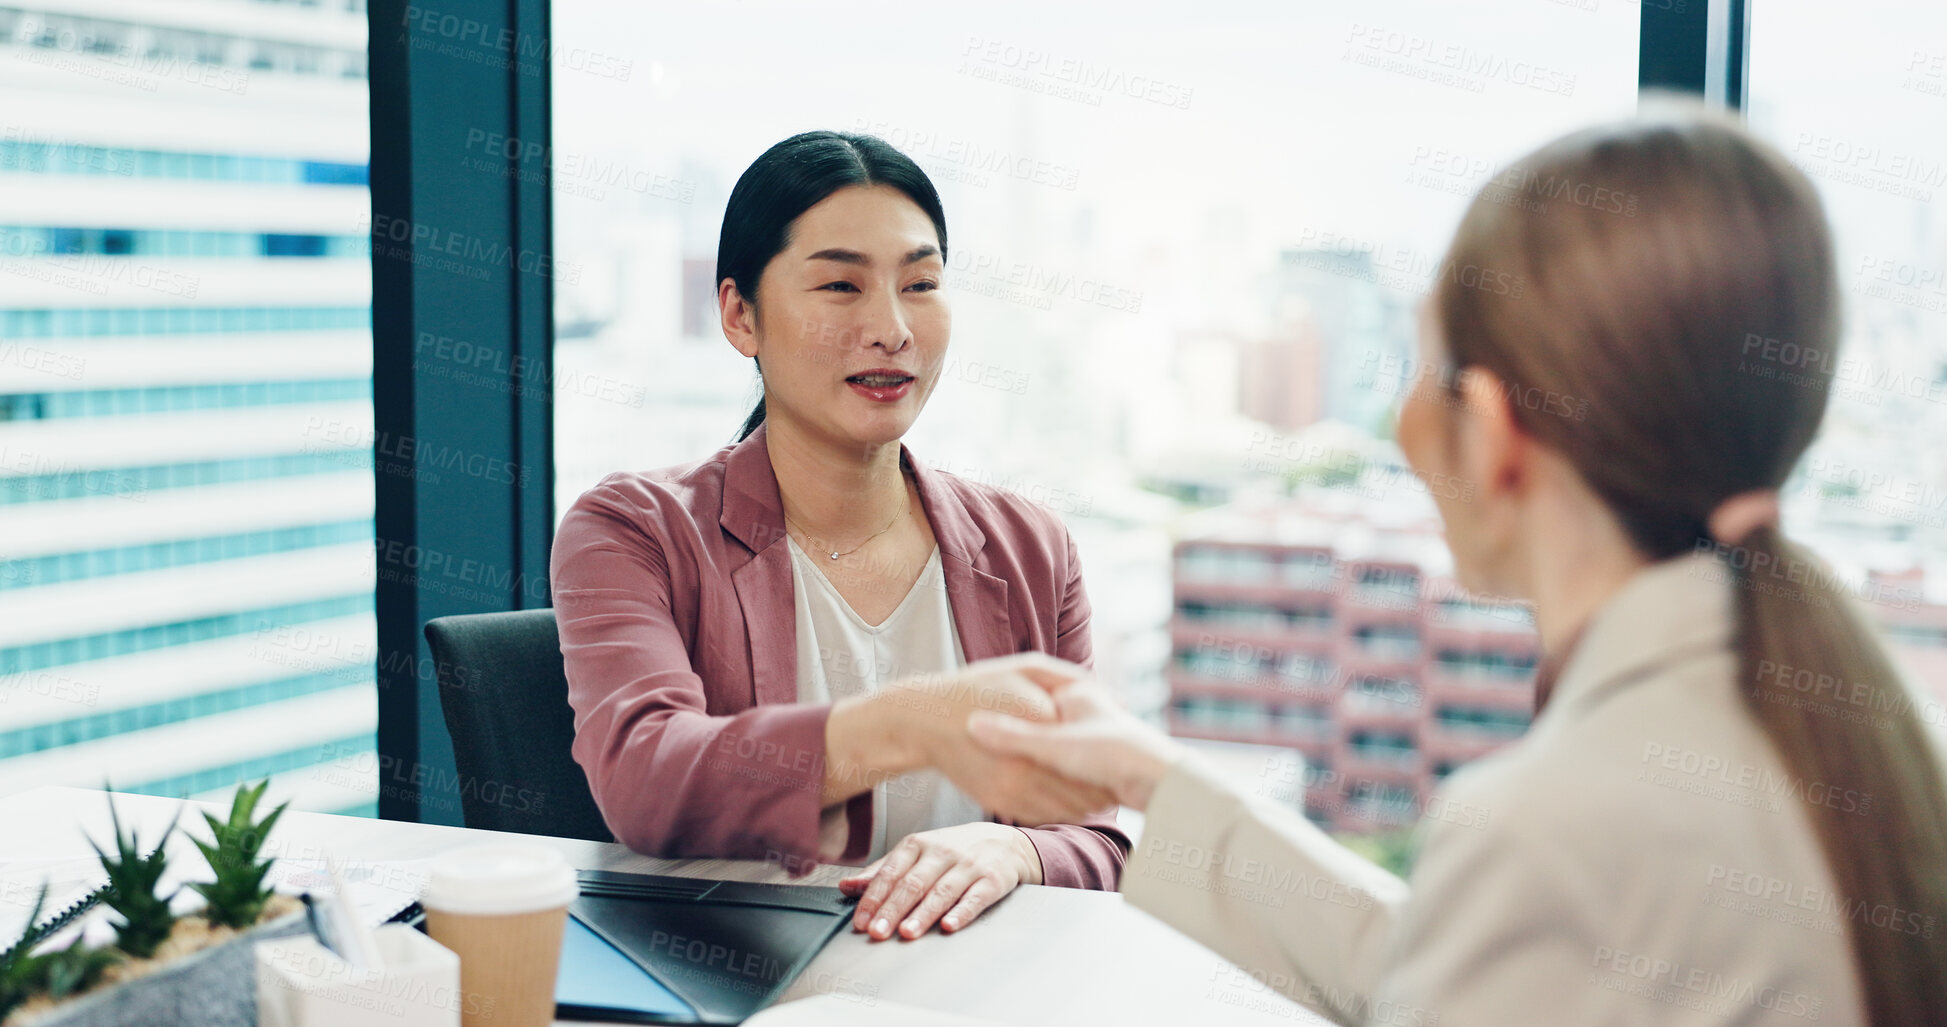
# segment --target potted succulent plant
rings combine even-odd
[[[44,994],[55,1000],[87,990],[98,980],[103,970],[121,958],[119,954],[107,949],[90,949],[82,946],[78,938],[66,948],[42,954],[32,954],[31,950],[41,938],[36,928],[45,905],[47,891],[45,884],[38,894],[21,937],[0,954],[0,1021],[4,1021],[13,1010],[37,994]]]
[[[170,907],[176,894],[158,895],[157,888],[167,868],[166,842],[178,824],[173,819],[148,856],[141,855],[133,832],[123,834],[118,814],[111,798],[109,805],[117,855],[111,857],[90,839],[108,880],[102,902],[121,917],[116,927],[117,947],[126,955],[139,959],[151,958],[160,944],[169,939],[178,919]]]
[[[66,947],[32,958],[39,963],[38,976],[40,986],[51,1000],[57,1003],[70,996],[85,993],[100,980],[107,969],[120,963],[122,955],[112,949],[85,946],[79,937]]]
[[[239,787],[227,820],[220,820],[206,812],[202,814],[213,835],[213,843],[192,839],[214,873],[215,881],[189,885],[206,899],[204,915],[212,924],[242,929],[255,925],[276,893],[262,884],[273,860],[258,858],[266,837],[289,803],[280,805],[258,822],[250,819],[268,784],[268,778],[254,787]]]
[[[260,820],[252,818],[269,783],[238,788],[227,819],[204,814],[212,840],[192,839],[208,863],[213,880],[188,884],[206,900],[201,911],[179,916],[171,909],[177,890],[160,891],[168,862],[164,844],[177,825],[173,821],[146,856],[132,832],[125,835],[111,797],[112,852],[95,845],[107,882],[100,901],[113,912],[114,945],[89,947],[80,936],[64,948],[38,952],[46,938],[36,931],[46,893],[44,887],[22,939],[0,955],[0,1027],[124,1027],[193,1024],[215,1027],[250,1027],[256,1023],[255,989],[238,983],[252,979],[254,941],[297,934],[307,929],[299,901],[262,885],[272,860],[258,856],[268,833],[286,807],[282,804]]]
[[[40,990],[39,964],[29,951],[37,939],[35,929],[45,905],[47,887],[43,885],[36,898],[21,937],[0,952],[0,1023],[5,1023],[12,1011]]]

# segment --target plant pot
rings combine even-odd
[[[221,942],[182,957],[140,977],[100,987],[28,1019],[17,1014],[7,1023],[33,1027],[254,1027],[258,1023],[253,946],[256,942],[308,933],[309,927],[303,910],[260,923]]]

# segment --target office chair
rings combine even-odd
[[[423,628],[435,663],[444,719],[453,742],[464,820],[467,827],[613,842],[582,770],[572,757],[573,723],[554,610],[535,610],[441,617],[430,621]]]

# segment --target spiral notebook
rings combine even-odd
[[[5,964],[17,953],[29,952],[44,941],[75,923],[100,903],[109,886],[105,882],[77,899],[71,901],[51,915],[44,915],[37,921],[26,923],[18,940],[0,951],[0,964]]]
[[[42,866],[49,905],[35,922],[21,924],[19,939],[0,949],[0,955],[29,951],[83,921],[100,905],[109,887],[96,857],[46,861]],[[344,869],[349,896],[359,916],[370,924],[399,919],[416,907],[415,897],[423,886],[425,860],[354,863]],[[264,882],[283,894],[330,891],[332,886],[322,858],[277,857]],[[179,915],[194,912],[202,906],[201,897],[186,887],[186,865],[173,865],[158,886],[159,892],[176,892],[174,905]],[[31,904],[40,885],[28,886],[24,877],[7,881],[5,901],[22,909]],[[12,924],[0,924],[0,939],[15,938]]]

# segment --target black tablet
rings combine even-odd
[[[737,1024],[772,1003],[850,918],[855,902],[834,888],[735,882],[586,870],[580,874],[581,893],[571,908],[557,988],[557,1015],[562,1018],[662,1024]]]

